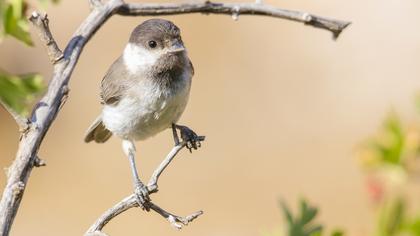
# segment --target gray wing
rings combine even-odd
[[[113,63],[107,73],[104,77],[101,82],[101,90],[100,95],[101,99],[101,103],[109,105],[117,105],[118,103],[123,97],[128,87],[127,84],[127,72],[124,65],[121,56]]]

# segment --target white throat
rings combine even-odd
[[[153,52],[148,50],[143,47],[130,43],[128,43],[125,48],[123,54],[123,60],[129,71],[134,74],[137,73],[141,72],[149,68],[154,65],[157,60],[158,60],[159,56],[157,52]]]

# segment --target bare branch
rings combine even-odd
[[[178,216],[168,212],[155,204],[151,203],[150,208],[168,220],[169,223],[175,228],[179,230],[184,226],[186,226],[191,222],[204,213],[202,210],[195,212],[185,217]]]
[[[100,216],[97,220],[89,229],[86,233],[85,236],[102,235],[106,235],[101,231],[107,223],[115,217],[129,209],[134,207],[138,207],[138,203],[134,194],[132,194],[122,200],[111,208],[107,210],[104,214]],[[149,201],[149,208],[166,218],[170,224],[177,229],[181,229],[182,227],[187,225],[199,216],[203,214],[203,211],[198,211],[191,214],[185,217],[181,217],[168,212],[157,205]]]
[[[33,24],[36,28],[40,39],[44,44],[46,48],[50,61],[54,64],[58,62],[58,61],[62,59],[63,55],[62,51],[59,48],[50,31],[49,26],[49,21],[47,15],[41,16],[38,12],[34,11],[29,19]]]
[[[96,222],[89,228],[86,234],[87,235],[89,235],[98,231],[101,231],[106,224],[115,217],[122,213],[123,212],[133,207],[137,207],[138,206],[135,195],[134,194],[125,198],[108,210],[98,218]]]
[[[92,236],[96,234],[104,234],[101,231],[106,224],[115,217],[127,210],[133,207],[138,207],[137,199],[136,199],[135,195],[131,195],[122,200],[114,206],[106,211],[103,215],[99,217],[95,223],[90,227],[86,234],[87,235]],[[149,195],[158,191],[158,186],[157,184],[159,177],[166,168],[180,151],[186,146],[186,142],[184,141],[173,147],[169,153],[159,166],[155,170],[150,179],[147,187],[148,187]],[[151,202],[149,202],[149,208],[160,214],[162,216],[169,221],[170,224],[177,229],[181,229],[183,225],[187,225],[203,213],[203,211],[198,211],[186,217],[181,217],[174,214],[170,213]],[[203,136],[199,136],[199,141],[204,141],[205,137]]]
[[[158,188],[158,187],[157,183],[159,178],[162,173],[171,162],[180,150],[186,146],[186,142],[181,142],[181,143],[173,147],[173,148],[168,154],[166,157],[156,169],[153,173],[148,183],[147,188],[148,186],[148,191],[152,193],[157,192]]]
[[[148,183],[148,191],[152,193],[157,192],[158,187],[157,183],[159,178],[162,173],[171,162],[180,150],[186,146],[186,142],[181,142],[181,143],[173,147],[173,148],[168,154],[158,167],[153,173]],[[203,136],[199,136],[198,139],[200,141],[204,141],[205,137]]]
[[[0,105],[12,116],[19,127],[19,131],[21,132],[25,132],[29,127],[30,126],[30,122],[27,118],[22,116],[16,112],[6,104],[0,98]]]
[[[340,35],[340,34],[351,22],[332,19],[327,18],[304,12],[283,9],[257,3],[217,3],[206,1],[207,2],[182,3],[150,4],[135,3],[129,4],[125,4],[118,10],[118,14],[124,15],[139,16],[174,15],[173,14],[199,13],[208,14],[222,14],[231,15],[236,20],[239,15],[259,15],[275,17],[303,23],[314,27],[328,30],[333,33],[335,39]]]
[[[8,235],[15,216],[19,207],[29,177],[33,167],[36,165],[39,148],[45,136],[67,98],[69,80],[85,45],[99,28],[114,14],[135,16],[168,15],[193,13],[216,14],[222,14],[233,15],[235,19],[240,15],[265,15],[304,23],[318,28],[330,30],[336,38],[350,22],[329,19],[306,13],[275,8],[261,4],[247,3],[214,3],[210,2],[183,4],[127,4],[120,0],[109,0],[103,3],[99,0],[91,0],[92,11],[81,24],[68,43],[62,54],[48,27],[48,21],[46,16],[41,16],[36,12],[30,19],[37,29],[41,40],[46,46],[49,57],[54,65],[54,71],[47,92],[32,110],[31,124],[28,120],[12,114],[21,128],[25,128],[26,132],[21,136],[15,160],[8,170],[7,182],[0,203],[0,235],[4,236]],[[171,221],[183,223],[187,222],[200,214],[198,213],[186,218],[181,218],[164,211],[156,206],[152,209],[167,217],[172,217]],[[156,182],[160,174],[155,172]],[[162,172],[166,167],[164,163],[161,169]]]
[[[103,6],[93,10],[77,30],[68,44],[61,60],[59,58],[54,65],[54,72],[47,91],[43,97],[35,106],[33,110],[31,119],[32,123],[31,128],[21,137],[16,157],[12,165],[8,169],[8,176],[6,186],[4,189],[0,203],[0,235],[7,236],[9,232],[23,196],[27,181],[34,166],[35,162],[41,143],[53,121],[54,121],[69,91],[67,85],[82,50],[86,43],[96,31],[123,3],[121,0],[110,0]],[[44,38],[45,34],[40,34],[41,38],[47,45],[51,45],[52,36]],[[49,53],[54,52],[50,55],[58,55],[57,51],[54,46],[48,46]],[[46,30],[44,23],[38,24],[42,30]],[[15,194],[16,190],[16,186],[20,186],[19,190],[19,194]],[[60,57],[55,56],[50,58],[56,59]]]

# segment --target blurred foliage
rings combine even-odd
[[[283,202],[281,202],[282,210],[287,222],[288,228],[288,236],[304,236],[319,235],[322,231],[323,227],[319,224],[312,223],[314,220],[319,210],[315,207],[307,205],[309,204],[304,200],[300,200],[300,207],[298,215],[294,216],[288,206]]]
[[[27,106],[44,88],[42,81],[43,79],[40,75],[35,73],[22,75],[12,75],[6,72],[0,71],[0,98],[3,102],[5,104],[17,112],[25,115],[28,113]],[[33,42],[30,35],[29,28],[29,22],[26,16],[26,11],[28,8],[28,2],[23,0],[0,0],[0,41],[7,36],[11,36],[29,46],[33,46]],[[43,9],[51,2],[56,4],[59,0],[37,0]]]
[[[386,118],[382,127],[375,137],[369,139],[359,150],[358,157],[364,169],[369,173],[376,173],[383,172],[384,177],[388,177],[392,180],[402,182],[406,181],[408,177],[407,175],[418,175],[420,172],[420,157],[420,127],[416,124],[408,126],[404,126],[401,120],[395,112],[391,112]]]
[[[420,120],[409,124],[404,123],[395,112],[390,112],[385,119],[377,134],[372,137],[367,139],[358,149],[357,156],[366,175],[367,189],[376,210],[376,225],[373,226],[374,232],[369,235],[380,236],[420,236],[420,210],[409,207],[412,202],[419,203],[420,196],[409,197],[410,187],[414,182],[414,187],[417,189],[419,185],[420,167]],[[280,231],[269,234],[265,234],[265,236],[319,236],[323,235],[324,226],[316,222],[316,217],[318,212],[317,208],[308,204],[305,200],[301,200],[299,206],[298,214],[294,215],[288,206],[282,202],[281,205],[287,227],[287,231]],[[337,230],[329,234],[332,236],[340,236],[344,235],[343,231]],[[420,114],[420,94],[416,101],[416,105]]]
[[[11,36],[24,43],[29,46],[33,46],[33,42],[30,35],[29,30],[29,22],[26,15],[26,11],[28,8],[28,2],[23,0],[0,0],[0,21],[1,25],[0,30],[0,39],[6,36]],[[42,8],[45,8],[49,2],[56,3],[59,1],[57,0],[38,0]]]
[[[0,71],[0,99],[8,106],[20,114],[27,115],[28,111],[27,107],[40,92],[42,92],[45,87],[41,76],[37,74],[11,75],[5,72]]]
[[[377,208],[377,223],[375,227],[375,236],[420,236],[420,212],[416,209],[411,209],[408,207],[413,200],[418,202],[418,195],[413,199],[408,197],[409,187],[413,182],[418,187],[418,177],[420,173],[420,132],[419,121],[408,124],[404,123],[395,112],[391,112],[385,119],[382,126],[375,136],[367,140],[367,142],[361,146],[358,153],[358,157],[367,176],[367,184],[371,199]],[[416,104],[420,109],[420,99],[417,98]]]
[[[27,6],[27,3],[22,0],[9,0],[7,1],[3,0],[0,2],[1,20],[2,30],[1,35],[5,36],[9,35],[14,37],[29,46],[32,46],[33,44],[29,31],[29,21],[26,19],[25,14]]]
[[[315,222],[318,212],[318,208],[311,205],[305,200],[302,198],[299,202],[299,207],[298,214],[294,215],[290,209],[284,201],[280,202],[281,207],[286,221],[287,227],[286,233],[282,232],[277,232],[269,234],[267,232],[265,236],[280,236],[284,235],[291,236],[322,236],[324,231],[324,226],[320,224]],[[325,234],[332,236],[343,236],[344,232],[340,230],[334,230],[329,234]]]
[[[413,217],[408,213],[407,208],[407,200],[401,197],[399,197],[394,200],[384,202],[381,206],[379,210],[379,215],[377,225],[377,229],[376,236],[420,236],[420,216]]]

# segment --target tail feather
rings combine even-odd
[[[102,121],[101,117],[98,117],[88,129],[85,136],[84,140],[87,144],[88,143],[94,140],[95,142],[99,143],[103,143],[107,141],[112,135],[112,133],[106,128],[102,122]]]

